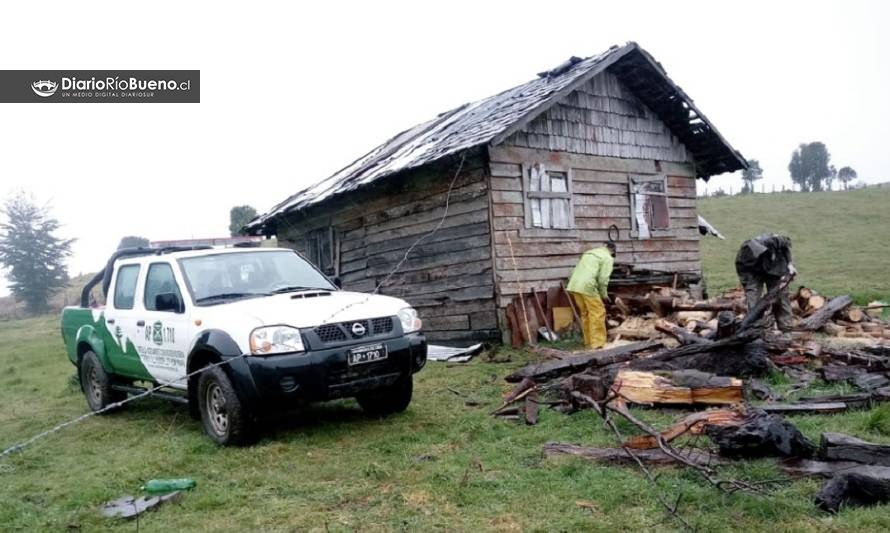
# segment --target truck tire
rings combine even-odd
[[[94,352],[86,351],[81,358],[79,368],[81,387],[90,408],[93,412],[102,410],[110,405],[123,400],[127,397],[125,392],[112,390],[110,377],[105,371],[100,361]],[[103,411],[103,414],[111,411]]]
[[[385,416],[405,411],[411,402],[413,391],[413,378],[409,374],[392,385],[367,393],[357,396],[357,400],[365,413],[372,416]]]
[[[220,367],[213,367],[199,374],[198,385],[198,405],[204,430],[213,441],[222,446],[247,444],[252,436],[252,431],[249,414],[243,406],[230,379]]]

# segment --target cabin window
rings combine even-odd
[[[546,167],[540,163],[523,165],[524,184],[524,200],[525,226],[529,228],[552,229],[574,229],[574,220],[572,198],[571,169]]]
[[[667,181],[666,176],[631,176],[629,182],[631,205],[631,223],[632,231],[631,235],[640,239],[646,239],[657,236],[659,232],[670,229],[670,219],[667,201]]]
[[[306,258],[325,274],[329,276],[334,276],[339,275],[339,262],[336,257],[337,245],[333,228],[334,227],[328,226],[307,233],[305,246],[306,254]]]
[[[114,296],[113,300],[115,309],[133,309],[134,305],[138,274],[140,269],[139,265],[123,265],[117,269],[117,278],[115,282]]]

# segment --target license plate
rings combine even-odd
[[[357,365],[382,360],[387,358],[387,352],[386,347],[383,343],[363,346],[350,349],[347,354],[349,365]]]

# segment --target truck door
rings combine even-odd
[[[186,373],[187,350],[190,342],[189,311],[171,264],[167,262],[156,262],[148,265],[144,287],[142,304],[144,309],[144,319],[137,323],[143,333],[137,342],[137,348],[146,367],[159,383],[165,383],[178,388],[187,389],[187,383],[181,379]]]
[[[141,312],[136,305],[138,283],[140,276],[141,264],[120,264],[116,270],[109,301],[106,306],[104,317],[107,334],[105,345],[108,362],[116,374],[136,379],[145,380],[153,379],[146,369],[141,360],[135,344],[139,339],[135,325]]]

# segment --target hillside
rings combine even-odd
[[[702,238],[703,269],[711,292],[727,289],[739,284],[734,268],[734,260],[738,247],[745,239],[763,232],[780,232],[792,237],[795,264],[799,271],[797,283],[815,288],[826,295],[850,294],[860,303],[867,303],[870,299],[890,299],[890,277],[887,273],[890,256],[890,186],[839,192],[756,194],[744,196],[701,199],[698,204],[700,214],[727,236],[725,242],[712,238]]]

